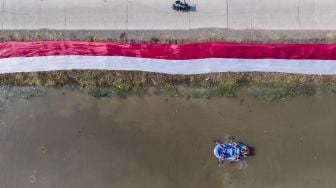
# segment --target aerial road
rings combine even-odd
[[[270,30],[331,30],[336,29],[336,23],[334,19],[336,16],[336,1],[330,0],[186,0],[194,8],[190,11],[186,12],[179,12],[172,10],[173,0],[65,0],[0,0],[1,20],[1,25],[3,30],[25,30],[34,29],[69,30],[184,30],[202,28],[218,28],[241,29]]]

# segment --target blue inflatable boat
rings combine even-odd
[[[240,161],[247,158],[249,156],[250,152],[249,148],[245,145],[241,143],[235,142],[226,142],[222,143],[216,143],[216,145],[214,149],[214,155],[218,158],[220,162],[225,161]]]

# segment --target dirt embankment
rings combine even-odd
[[[276,101],[290,96],[301,95],[313,95],[319,91],[336,92],[336,76],[322,76],[302,75],[271,73],[221,73],[201,75],[191,75],[187,76],[179,75],[168,75],[162,74],[141,72],[109,71],[58,71],[54,72],[28,73],[6,74],[0,75],[0,85],[5,86],[61,87],[66,86],[83,90],[87,90],[90,96],[98,97],[119,96],[124,97],[131,94],[143,94],[148,93],[178,97],[188,98],[192,97],[197,98],[209,98],[215,96],[222,96],[233,97],[237,96],[240,88],[249,88],[250,94],[259,99],[270,101]]]

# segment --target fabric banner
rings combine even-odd
[[[303,74],[309,74],[332,75],[336,74],[336,44],[254,44],[224,43],[218,42],[187,44],[136,44],[93,42],[53,41],[44,41],[42,42],[8,42],[0,43],[0,73],[30,72],[43,71],[70,70],[115,70],[142,71],[172,74],[202,74],[220,72],[277,72]]]

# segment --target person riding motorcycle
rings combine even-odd
[[[185,0],[184,1],[184,3],[183,3],[179,0],[177,0],[175,3],[175,5],[176,7],[181,9],[185,8],[186,3]]]

